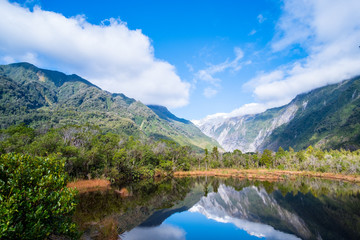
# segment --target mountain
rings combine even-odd
[[[15,124],[24,123],[38,129],[45,129],[62,126],[68,124],[93,124],[105,130],[127,136],[133,136],[157,139],[164,139],[173,140],[182,145],[188,145],[198,148],[210,148],[214,146],[220,147],[217,142],[206,136],[191,122],[177,117],[170,113],[165,107],[157,106],[148,107],[140,102],[121,94],[113,94],[103,90],[86,80],[76,75],[67,75],[60,72],[41,69],[29,63],[16,63],[14,64],[0,66],[0,128],[4,128]]]
[[[328,85],[297,96],[288,104],[281,107],[270,109],[262,113],[228,118],[216,118],[197,121],[197,126],[207,135],[217,140],[225,150],[230,151],[238,149],[244,152],[250,152],[261,151],[265,149],[277,150],[280,146],[286,149],[290,146],[296,150],[304,149],[310,145],[325,149],[334,148],[338,149],[343,148],[353,150],[360,148],[360,77],[356,77],[337,84]]]
[[[210,149],[214,146],[218,146],[221,150],[221,146],[218,143],[207,136],[197,127],[190,121],[185,119],[179,118],[172,114],[166,107],[154,105],[147,105],[161,120],[166,122],[171,128],[176,130],[179,133],[176,137],[173,133],[172,139],[180,143],[184,142],[182,139],[184,135],[190,144],[204,148]]]

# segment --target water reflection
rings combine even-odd
[[[204,178],[187,178],[166,180],[158,182],[150,181],[117,188],[103,192],[93,192],[80,195],[80,202],[76,214],[75,219],[84,231],[83,239],[115,239],[119,238],[124,239],[279,239],[360,239],[360,235],[358,231],[360,224],[360,204],[359,185],[334,181],[314,179],[299,179],[295,181],[279,182],[261,182],[232,179]],[[122,194],[125,190],[127,194]]]
[[[286,229],[294,230],[299,233],[308,233],[309,232],[302,220],[296,215],[291,213],[279,206],[274,198],[268,195],[264,189],[259,190],[259,189],[253,186],[247,187],[240,191],[236,191],[234,188],[221,184],[217,193],[211,193],[206,197],[203,198],[188,211],[193,212],[197,212],[203,214],[207,219],[211,219],[221,223],[229,223],[247,232],[247,234],[260,238],[273,239],[300,239],[292,235],[273,229],[275,228],[267,224],[269,223],[267,219],[274,219],[277,225],[281,224],[286,225]]]
[[[181,240],[186,239],[185,236],[186,232],[182,228],[175,226],[167,224],[161,224],[160,226],[152,227],[137,227],[129,232],[124,233],[122,239],[128,239],[147,240],[152,239],[163,240],[167,240],[171,239],[176,240]]]

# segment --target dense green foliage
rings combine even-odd
[[[233,168],[243,168],[247,169],[254,168],[263,168],[285,170],[298,170],[305,171],[328,172],[350,174],[360,174],[360,150],[351,152],[351,151],[342,149],[340,150],[326,150],[316,149],[309,145],[308,149],[295,152],[291,147],[288,151],[284,151],[280,146],[277,152],[273,152],[270,150],[266,149],[261,153],[249,153],[243,154],[238,149],[231,153],[230,152],[222,154],[221,155],[220,167]]]
[[[18,63],[7,65],[0,65],[0,128],[6,128],[13,125],[24,123],[36,129],[45,129],[56,128],[68,125],[83,125],[87,123],[98,126],[104,131],[113,133],[128,137],[132,136],[153,139],[165,139],[174,141],[182,145],[187,145],[199,150],[206,147],[220,146],[213,140],[205,135],[193,124],[189,121],[178,118],[169,112],[165,107],[155,106],[148,107],[140,102],[120,94],[112,94],[97,87],[86,80],[76,75],[66,75],[62,73],[38,68],[28,63]]]
[[[5,154],[0,156],[0,239],[44,239],[52,234],[59,235],[66,235],[74,237],[77,235],[76,225],[70,221],[75,208],[75,193],[66,187],[67,181],[67,176],[64,170],[65,162],[51,157],[47,158],[32,157],[28,155],[16,154]]]
[[[223,153],[215,147],[200,154],[189,147],[180,145],[170,140],[151,140],[144,138],[125,137],[120,135],[108,132],[103,132],[100,128],[89,125],[70,125],[55,129],[50,129],[46,132],[42,132],[23,125],[18,125],[0,131],[0,153],[7,153],[12,152],[25,153],[35,156],[51,156],[66,162],[66,169],[69,175],[76,178],[93,178],[104,177],[116,181],[125,181],[151,177],[155,175],[167,175],[174,171],[179,170],[222,168],[262,168],[286,170],[303,170],[352,174],[360,173],[360,150],[355,151],[343,150],[322,150],[310,146],[305,150],[296,152],[291,148],[287,151],[280,147],[277,152],[266,149],[261,153],[243,153],[239,150]]]
[[[63,127],[55,129],[50,129],[46,132],[40,132],[24,125],[17,125],[4,130],[0,130],[0,153],[16,152],[29,154],[33,156],[52,156],[58,159],[66,162],[66,169],[70,176],[77,178],[93,178],[104,177],[114,180],[131,180],[149,177],[165,173],[169,173],[175,170],[189,170],[191,165],[195,165],[202,156],[191,148],[186,146],[182,146],[170,140],[162,140],[156,141],[145,138],[124,137],[120,135],[108,132],[106,133],[102,132],[100,128],[88,125],[81,126],[73,125]]]

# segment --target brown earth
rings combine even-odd
[[[101,179],[94,179],[90,180],[77,180],[73,182],[68,183],[67,186],[69,188],[75,188],[80,192],[89,192],[93,191],[110,189],[110,182],[109,180]]]
[[[350,175],[331,173],[324,173],[305,171],[297,171],[279,170],[257,169],[245,169],[241,170],[233,169],[212,169],[205,171],[178,171],[174,173],[174,177],[199,176],[206,176],[229,177],[233,177],[267,181],[279,181],[287,179],[294,179],[299,176],[313,177],[326,179],[339,180],[350,182],[360,183],[360,175]]]

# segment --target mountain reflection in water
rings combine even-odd
[[[83,239],[224,239],[360,239],[360,202],[359,185],[334,181],[304,178],[292,181],[274,183],[231,179],[226,179],[199,177],[201,178],[188,178],[174,179],[158,182],[151,181],[138,183],[126,187],[130,194],[126,197],[119,195],[116,189],[100,192],[91,192],[80,195],[80,199],[75,218],[81,228],[84,232]]]

